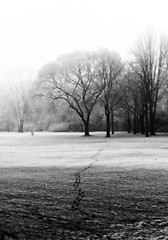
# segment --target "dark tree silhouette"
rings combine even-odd
[[[72,108],[78,115],[82,121],[84,125],[85,131],[85,136],[89,136],[89,124],[92,111],[96,104],[101,94],[104,87],[101,83],[100,79],[98,76],[98,70],[97,59],[96,55],[87,53],[88,54],[74,54],[65,56],[58,60],[56,64],[51,64],[42,69],[40,73],[40,77],[43,88],[46,95],[54,101],[58,99],[61,99],[67,102],[70,108]]]
[[[104,108],[106,119],[106,137],[110,137],[110,130],[112,126],[112,133],[114,133],[114,111],[118,104],[121,100],[122,99],[121,90],[121,73],[123,69],[123,63],[122,63],[120,58],[117,54],[108,52],[109,51],[105,51],[101,53],[100,54],[100,58],[99,73],[103,86],[103,90],[100,98],[103,106]]]
[[[167,86],[168,60],[168,43],[163,37],[160,41],[156,41],[152,36],[148,36],[144,41],[139,41],[137,47],[132,51],[134,59],[130,65],[132,69],[136,75],[136,80],[138,77],[138,83],[137,88],[141,93],[142,103],[144,107],[145,118],[146,132],[146,136],[149,136],[149,131],[151,135],[155,135],[155,125],[154,127],[157,104],[159,100],[163,97],[166,92]]]

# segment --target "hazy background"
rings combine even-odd
[[[167,24],[168,20],[167,9],[167,0],[117,0],[28,0],[6,0],[0,2],[0,29],[1,33],[0,44],[0,74],[2,80],[3,73],[18,68],[30,68],[36,71],[44,64],[57,58],[58,55],[77,50],[95,50],[102,47],[112,50],[118,51],[123,59],[127,59],[131,48],[139,36],[143,35],[147,32],[153,32],[156,34],[168,34]]]
[[[57,101],[52,102],[49,98],[37,98],[40,84],[39,72],[45,69],[45,65],[55,62],[57,58],[61,55],[72,53],[76,51],[83,53],[89,51],[103,52],[105,48],[110,52],[118,52],[127,70],[127,63],[132,58],[131,49],[136,49],[137,41],[151,34],[156,38],[164,35],[167,40],[168,33],[167,22],[168,24],[167,5],[167,0],[58,0],[2,0],[0,3],[0,109],[0,131],[14,131],[20,125],[24,125],[24,130],[29,131],[33,129],[37,131],[49,130],[50,131],[72,131],[74,123],[77,131],[82,131],[81,122],[76,113],[71,110],[65,102]],[[168,85],[166,76],[164,84],[159,91],[164,92],[158,105],[159,112],[157,111],[159,118],[157,126],[159,130],[168,131],[168,93]],[[96,113],[92,114],[94,128],[92,130],[105,130],[105,120],[103,108],[99,106],[101,109],[95,109]],[[122,111],[116,110],[115,116],[117,119],[115,125],[117,131],[124,130],[125,119],[121,127],[116,125],[121,123],[126,116],[123,109],[126,107],[122,105]],[[126,77],[122,82],[126,85]],[[120,89],[120,95],[125,96]],[[137,106],[131,106],[138,110]],[[127,100],[123,100],[124,105]],[[164,126],[161,130],[159,126]],[[131,107],[128,111],[132,111]]]

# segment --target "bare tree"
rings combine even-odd
[[[120,58],[117,54],[106,51],[101,53],[100,54],[99,77],[100,76],[102,84],[103,84],[103,90],[100,98],[102,103],[104,107],[106,119],[106,137],[110,137],[110,130],[112,125],[112,133],[114,133],[114,111],[121,100],[121,73],[123,69],[123,63],[122,63]],[[110,119],[110,114],[111,116],[111,122]]]
[[[8,97],[9,103],[14,113],[14,115],[16,119],[18,130],[18,132],[22,133],[23,132],[23,128],[24,124],[25,116],[28,110],[28,100],[25,92],[22,85],[20,89],[16,86],[11,87],[11,89],[12,95],[11,94],[9,98]]]
[[[149,136],[149,131],[151,135],[155,135],[155,130],[154,125],[157,105],[158,101],[162,98],[166,91],[167,85],[166,80],[167,82],[168,66],[168,41],[162,38],[160,41],[156,41],[152,36],[148,36],[144,41],[139,41],[137,48],[133,51],[133,55],[134,59],[130,65],[132,69],[136,74],[136,78],[138,78],[138,83],[137,87],[138,87],[141,93],[142,103],[144,107],[145,117],[146,132],[146,136]]]
[[[125,88],[123,100],[123,104],[122,104],[127,113],[130,112],[133,119],[133,131],[135,135],[138,132],[142,132],[140,133],[144,134],[144,104],[142,99],[143,95],[142,91],[141,93],[141,88],[139,88],[139,80],[136,75],[135,72],[128,68],[127,67],[127,71],[124,76],[126,85],[125,84]],[[130,109],[129,110],[129,111],[126,110]]]
[[[131,98],[129,86],[127,82],[125,80],[125,84],[124,89],[122,92],[123,96],[122,94],[121,108],[123,112],[123,114],[126,120],[127,124],[127,129],[128,133],[131,133],[132,127],[132,112],[131,108],[132,108],[131,106],[132,98]],[[127,78],[125,75],[125,79],[127,80]]]
[[[85,131],[85,136],[89,136],[89,124],[92,111],[97,102],[100,95],[102,91],[104,86],[100,83],[100,79],[98,77],[97,64],[97,60],[96,55],[87,53],[88,54],[84,54],[76,53],[75,54],[63,56],[62,58],[58,60],[56,64],[50,64],[41,70],[39,77],[43,91],[42,95],[46,95],[54,101],[58,99],[61,99],[68,103],[69,107],[75,111],[82,121],[84,125]]]
[[[17,70],[8,75],[5,76],[6,84],[3,85],[3,98],[5,99],[6,107],[7,108],[13,113],[14,118],[16,122],[17,128],[19,133],[22,133],[24,129],[24,125],[26,114],[28,114],[28,111],[30,107],[30,99],[29,97],[32,83],[34,75],[35,74],[26,70]]]

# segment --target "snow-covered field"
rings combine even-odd
[[[81,133],[41,133],[37,132],[33,137],[30,133],[24,133],[20,134],[16,133],[0,133],[0,167],[34,166],[64,166],[68,167],[75,166],[82,166],[87,165],[95,161],[95,165],[108,165],[113,167],[136,168],[168,168],[168,136],[162,134],[152,137],[146,138],[140,135],[130,135],[126,133],[117,133],[109,139],[105,138],[105,133],[93,132],[91,137],[83,137]]]
[[[105,138],[105,133],[92,133],[92,137],[83,137],[81,133],[35,133],[35,137],[28,133],[19,134],[17,133],[0,133],[0,235],[1,239],[48,239],[67,240],[116,239],[120,240],[125,239],[131,240],[146,239],[168,239],[168,146],[168,136],[161,134],[154,137],[146,138],[140,135],[129,135],[126,133],[117,133],[109,139]],[[81,176],[80,188],[84,193],[84,197],[81,202],[78,210],[73,210],[72,206],[79,196],[79,190],[75,191],[76,181],[76,175],[79,171]],[[94,162],[94,166],[82,172],[84,166],[88,166]]]

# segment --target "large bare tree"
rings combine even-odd
[[[133,119],[133,131],[135,135],[137,132],[141,132],[143,134],[145,133],[144,126],[144,107],[143,98],[142,100],[143,93],[141,92],[141,88],[137,87],[139,86],[139,79],[137,76],[137,74],[128,67],[126,72],[124,76],[125,80],[125,88],[123,100],[122,105],[125,112],[125,115],[128,122],[129,127],[132,119]],[[129,131],[130,132],[131,131],[130,126]]]
[[[57,60],[57,62],[46,66],[41,70],[39,75],[40,83],[42,91],[42,95],[46,95],[54,101],[58,99],[61,99],[68,103],[69,107],[73,109],[78,115],[82,121],[84,125],[85,132],[85,136],[89,136],[89,124],[92,111],[98,100],[99,96],[100,96],[104,86],[101,84],[100,79],[98,75],[98,63],[97,58],[95,54],[87,53],[77,53],[73,54],[64,56]]]
[[[118,54],[109,52],[110,51],[104,51],[99,54],[100,59],[99,70],[99,75],[101,79],[102,85],[103,83],[102,93],[100,98],[104,108],[106,119],[106,137],[110,137],[110,130],[112,126],[112,133],[114,133],[114,112],[117,106],[121,100],[122,99],[121,90],[121,73],[124,67],[122,62]]]
[[[132,51],[134,59],[131,64],[131,68],[136,74],[136,78],[138,78],[137,90],[139,90],[141,94],[141,97],[144,108],[145,116],[146,136],[149,136],[149,131],[151,135],[155,135],[155,130],[154,126],[155,120],[156,110],[158,102],[163,96],[165,94],[167,87],[168,65],[168,40],[161,38],[160,40],[156,40],[153,36],[148,36],[146,39],[139,41],[137,47]]]

